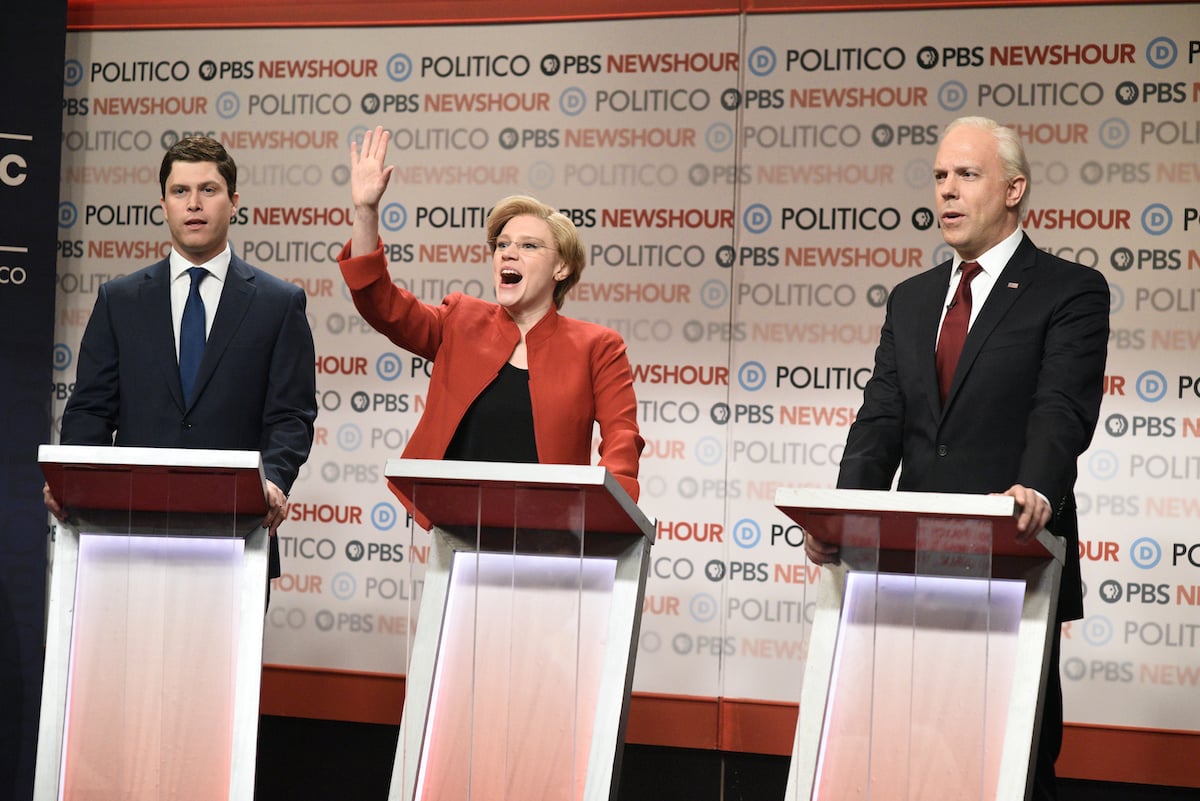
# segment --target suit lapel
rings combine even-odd
[[[966,338],[953,381],[947,396],[946,408],[950,407],[959,388],[965,380],[984,343],[1009,311],[1021,294],[1029,290],[1037,273],[1032,270],[1036,262],[1037,249],[1027,235],[1023,235],[1022,241],[998,277]]]
[[[934,419],[939,419],[942,412],[936,366],[936,348],[942,311],[950,278],[950,274],[953,264],[952,260],[935,268],[932,274],[937,278],[932,281],[933,287],[920,301],[921,305],[917,312],[917,351],[921,356],[921,369],[920,384]]]
[[[182,411],[185,407],[179,373],[178,358],[175,346],[176,338],[172,317],[170,290],[170,271],[169,260],[164,259],[147,270],[145,281],[138,287],[139,297],[139,308],[144,310],[145,314],[141,319],[144,328],[142,341],[147,343],[151,353],[151,363],[160,371],[173,399]]]
[[[238,257],[232,256],[215,317],[206,343],[193,394],[193,404],[203,393],[204,389],[224,354],[240,327],[250,306],[256,290],[253,269]]]

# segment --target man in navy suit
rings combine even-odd
[[[288,493],[311,449],[316,413],[314,347],[303,290],[251,266],[231,252],[227,230],[237,212],[236,165],[221,143],[206,137],[188,137],[167,150],[160,169],[161,204],[173,245],[168,259],[102,285],[80,345],[76,383],[62,418],[61,444],[250,450],[261,451],[267,484],[268,513],[263,523],[273,536],[286,515]],[[62,520],[68,512],[44,487],[46,506]],[[279,575],[278,547],[271,536],[271,577]],[[194,282],[199,298],[188,299]],[[194,336],[180,334],[191,324]]]
[[[957,119],[947,127],[935,160],[936,207],[944,239],[956,251],[953,259],[897,285],[891,295],[863,405],[849,431],[837,481],[840,488],[889,490],[897,470],[899,490],[1007,494],[1017,500],[1019,539],[1029,540],[1044,528],[1067,540],[1058,611],[1059,623],[1083,617],[1074,485],[1077,475],[1076,459],[1087,449],[1099,416],[1109,328],[1109,289],[1101,273],[1040,251],[1019,227],[1029,196],[1029,166],[1016,133],[986,118]],[[1034,780],[1034,799],[1056,798],[1054,766],[1062,742],[1062,702],[1058,662],[1059,628],[1055,628]],[[955,337],[945,332],[956,315],[962,323],[961,355],[938,376],[946,344]],[[805,551],[818,564],[836,559],[836,548],[808,537]],[[969,294],[958,293],[966,264]]]

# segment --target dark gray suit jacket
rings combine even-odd
[[[64,444],[252,450],[262,453],[266,477],[287,494],[310,451],[316,414],[314,345],[306,313],[306,299],[302,289],[272,276],[233,256],[210,332],[190,405],[184,403],[179,377],[169,293],[170,266],[167,259],[102,285],[81,342],[75,387],[64,411],[60,440]]]
[[[864,391],[864,403],[849,432],[837,482],[842,488],[889,489],[896,470],[900,469],[899,490],[978,493],[1001,492],[1016,483],[1036,489],[1049,499],[1053,515],[1047,529],[1067,539],[1067,557],[1059,603],[1059,620],[1082,618],[1082,591],[1078,558],[1078,529],[1073,490],[1077,474],[1076,460],[1088,447],[1098,419],[1107,349],[1110,295],[1102,274],[1043,252],[1025,235],[972,324],[944,409],[939,399],[934,357],[942,304],[945,300],[952,265],[950,261],[898,284],[890,296],[871,379]]]

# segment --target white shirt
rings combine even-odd
[[[223,252],[202,265],[194,265],[173,248],[169,256],[169,263],[171,278],[170,288],[171,306],[176,354],[178,360],[180,328],[184,309],[190,289],[191,281],[188,269],[193,266],[202,266],[210,273],[200,284],[199,291],[205,307],[205,335],[207,339],[211,329],[231,259],[231,250],[227,243]]]
[[[981,270],[970,283],[972,305],[968,328],[973,324],[1002,271],[1014,254],[1023,237],[1022,229],[1018,227],[1013,233],[975,260],[980,264]],[[961,280],[963,259],[955,253],[951,276],[939,323],[939,339],[941,326]]]

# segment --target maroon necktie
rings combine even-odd
[[[943,321],[936,352],[936,366],[941,400],[944,405],[948,393],[967,333],[972,308],[971,281],[982,269],[976,261],[962,263],[962,275],[954,296]]]

